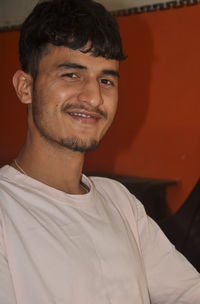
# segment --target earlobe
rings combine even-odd
[[[17,70],[19,71],[16,71],[13,77],[13,85],[15,89],[17,95],[21,102],[25,104],[29,104],[32,103],[32,76],[26,73],[21,70]]]

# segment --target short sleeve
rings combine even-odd
[[[176,303],[185,304],[200,304],[200,274],[195,269],[175,248],[169,241],[156,223],[152,219],[147,216],[142,204],[137,200],[136,202],[138,213],[138,231],[142,254],[148,282],[150,295],[153,304],[172,304]]]

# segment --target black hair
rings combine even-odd
[[[22,68],[25,72],[30,73],[35,78],[37,74],[38,65],[41,57],[46,48],[47,44],[52,44],[56,46],[65,46],[74,50],[79,50],[85,53],[90,52],[95,56],[101,56],[108,59],[122,60],[125,59],[122,48],[121,38],[119,32],[118,26],[113,16],[100,4],[91,0],[46,0],[48,1],[38,3],[31,13],[22,24],[19,44],[20,60]],[[87,49],[84,46],[89,45]]]

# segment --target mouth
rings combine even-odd
[[[94,115],[82,113],[76,112],[68,112],[69,115],[78,117],[87,118],[100,119],[94,116]]]
[[[94,112],[90,112],[83,110],[74,110],[72,111],[67,111],[67,114],[71,116],[72,119],[81,123],[82,124],[88,125],[92,125],[98,122],[102,117],[100,114]]]

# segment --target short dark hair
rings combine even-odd
[[[35,78],[36,78],[39,61],[48,43],[57,46],[65,46],[74,50],[80,50],[83,52],[90,52],[95,56],[101,56],[110,59],[121,60],[125,59],[122,48],[121,38],[119,32],[118,26],[113,16],[100,4],[91,0],[48,0],[37,4],[31,13],[22,24],[19,44],[20,60],[22,67],[24,71],[31,74]],[[86,49],[84,48],[89,41],[89,47]]]

